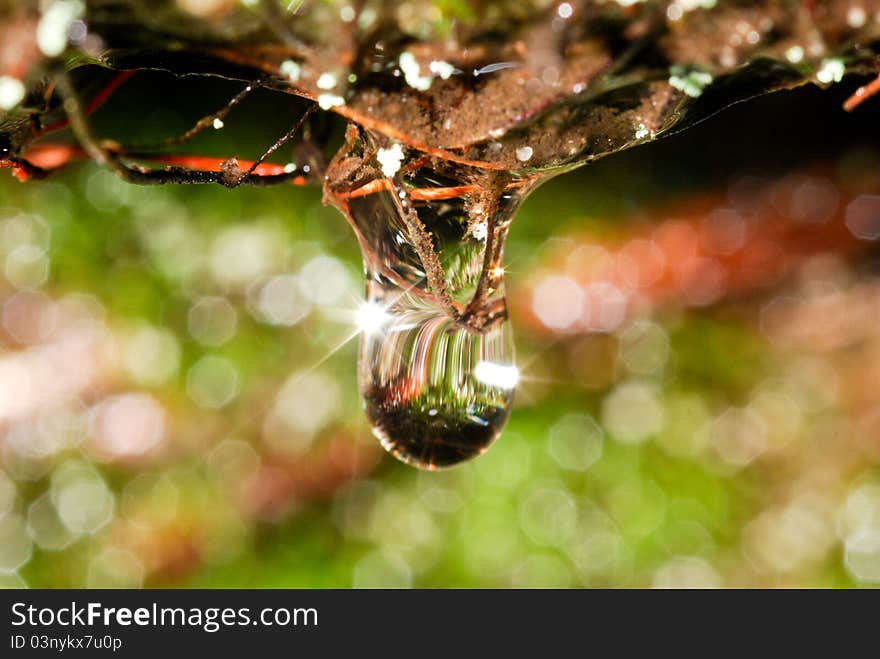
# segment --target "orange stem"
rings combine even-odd
[[[114,76],[112,80],[89,102],[85,109],[85,115],[90,115],[103,105],[118,89],[122,85],[132,77],[138,71],[134,68],[133,70],[123,71]],[[67,128],[70,122],[68,118],[63,118],[44,127],[42,131],[43,134],[60,130]]]
[[[846,101],[843,106],[845,111],[850,112],[855,109],[868,99],[880,92],[880,75],[873,81],[857,89]]]

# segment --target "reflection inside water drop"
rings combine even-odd
[[[481,365],[512,369],[512,348],[505,323],[483,336],[457,326],[449,318],[427,312],[396,314],[385,334],[364,335],[361,342],[359,376],[366,412],[375,434],[387,450],[405,462],[427,468],[445,467],[467,460],[483,452],[499,434],[507,419],[516,381],[513,376],[506,382],[480,380]]]
[[[349,133],[349,151],[335,160],[330,170],[338,178],[329,186],[332,201],[343,210],[355,230],[362,248],[366,277],[366,299],[360,311],[359,387],[373,432],[387,450],[403,461],[428,470],[450,466],[482,454],[500,433],[508,417],[518,378],[505,302],[502,260],[503,247],[509,224],[527,186],[507,176],[409,154],[393,177],[387,179],[375,160],[376,144],[372,136],[360,133],[355,141]]]

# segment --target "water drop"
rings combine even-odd
[[[382,138],[351,128],[346,146],[328,170],[328,198],[344,212],[361,243],[366,279],[366,299],[357,315],[360,332],[359,385],[366,413],[374,434],[386,449],[402,461],[427,470],[448,467],[482,454],[499,435],[508,418],[518,378],[504,292],[503,246],[512,217],[532,183],[512,175],[434,159],[407,150],[392,178],[386,177],[378,153],[382,152]]]

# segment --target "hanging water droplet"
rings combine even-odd
[[[400,460],[428,470],[450,466],[482,454],[498,436],[507,420],[518,378],[504,295],[502,256],[508,226],[530,183],[502,174],[433,159],[409,152],[392,178],[386,178],[376,158],[380,143],[372,135],[350,129],[348,147],[331,165],[332,183],[328,188],[330,200],[342,210],[354,228],[362,248],[366,277],[366,300],[360,310],[359,384],[367,417],[383,446]]]

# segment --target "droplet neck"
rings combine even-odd
[[[383,149],[378,146],[379,138],[359,129],[350,129],[346,144],[328,168],[325,201],[338,206],[354,229],[361,246],[367,272],[440,306],[454,322],[479,334],[507,317],[503,294],[504,283],[503,250],[511,221],[519,204],[535,185],[537,179],[516,177],[508,172],[484,170],[438,160],[420,154],[403,160],[391,176],[373,161]],[[390,249],[378,234],[385,230],[383,217],[394,217],[395,242],[403,247]],[[473,243],[467,263],[449,253],[458,249],[462,240]]]

